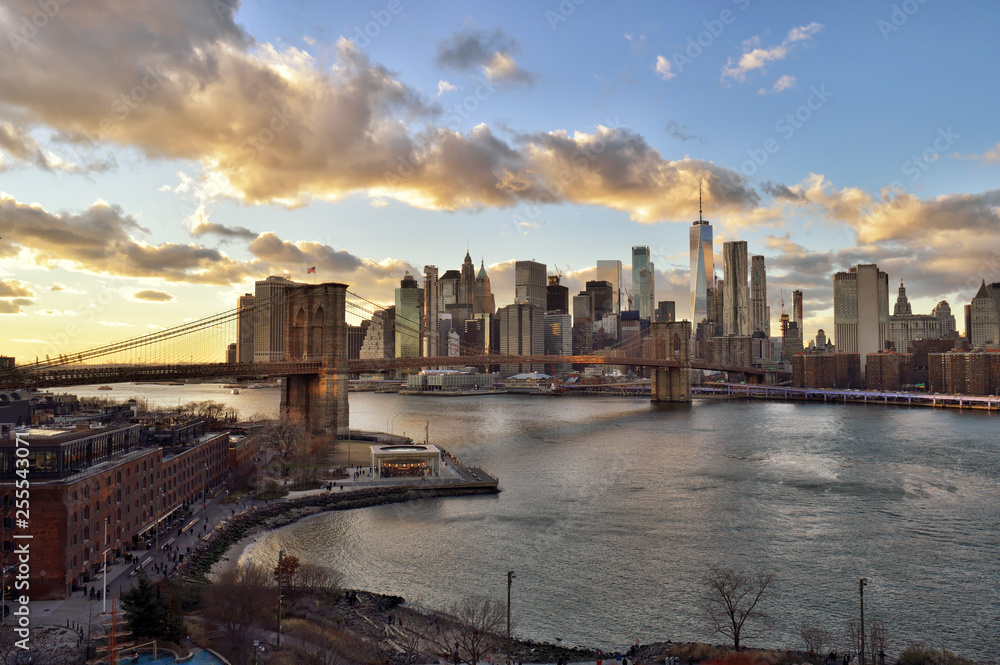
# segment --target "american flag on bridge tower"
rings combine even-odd
[[[307,268],[306,273],[308,274],[312,274],[316,273],[316,267],[314,266],[312,267]]]

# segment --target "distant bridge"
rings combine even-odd
[[[347,359],[347,307],[351,304],[354,317],[373,312],[347,300],[347,285],[328,283],[288,288],[279,304],[284,340],[284,362],[225,363],[194,361],[215,354],[236,338],[237,322],[272,304],[260,301],[251,308],[229,310],[148,334],[73,353],[62,353],[0,373],[0,389],[34,388],[40,389],[78,385],[179,380],[201,378],[285,377],[281,406],[282,416],[302,421],[314,432],[334,433],[348,430],[347,378],[352,374],[402,369],[473,366],[570,364],[645,367],[653,369],[653,401],[687,401],[690,397],[690,369],[699,369],[741,374],[756,382],[767,374],[763,369],[691,361],[689,357],[690,323],[653,323],[650,336],[641,340],[642,349],[623,349],[604,355],[525,355],[469,353],[465,355],[364,359]],[[404,320],[397,320],[397,332],[424,340],[430,333]],[[366,299],[349,294],[369,304]]]

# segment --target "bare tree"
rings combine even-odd
[[[234,655],[240,664],[247,662],[249,655],[250,638],[252,628],[260,623],[261,619],[275,603],[275,594],[272,590],[270,571],[263,566],[252,564],[234,567],[221,573],[213,586],[212,593],[207,594],[206,616],[220,626],[226,633],[231,643]]]
[[[52,626],[36,627],[32,632],[31,643],[32,664],[37,665],[63,665],[77,662],[83,658],[83,646],[79,644],[75,635],[71,635],[64,629]]]
[[[811,656],[821,657],[824,652],[824,647],[832,643],[832,637],[829,632],[818,627],[804,623],[799,627],[798,632]]]
[[[421,654],[430,650],[434,644],[432,639],[431,626],[427,618],[423,616],[412,614],[400,614],[394,615],[395,623],[386,627],[389,638],[405,654],[407,663],[412,663]]]
[[[847,628],[846,630],[849,647],[856,654],[860,654],[860,650],[862,637],[861,624],[860,619],[856,618],[852,618],[847,621]]]
[[[290,420],[280,419],[270,421],[263,426],[261,431],[262,443],[264,447],[276,452],[283,469],[283,475],[287,475],[288,465],[301,454],[308,444],[308,434],[300,423]]]
[[[883,665],[885,649],[887,648],[889,643],[888,636],[888,630],[885,622],[880,619],[871,619],[868,623],[868,633],[867,631],[868,644],[867,649],[870,656],[871,662],[877,665]]]
[[[776,573],[772,571],[750,571],[712,566],[709,573],[703,578],[706,589],[703,599],[703,610],[715,632],[728,636],[733,640],[735,650],[739,651],[741,638],[756,637],[745,632],[747,620],[766,620],[770,616],[758,607],[767,589],[775,579]]]
[[[296,587],[325,595],[333,601],[342,595],[344,576],[340,571],[315,564],[306,563],[299,566],[295,575]]]
[[[434,637],[438,649],[450,655],[453,662],[462,662],[473,665],[485,660],[487,656],[497,650],[504,641],[506,625],[506,605],[497,599],[481,597],[477,598],[467,598],[452,607],[450,614],[444,621],[444,629]]]

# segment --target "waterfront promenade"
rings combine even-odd
[[[202,505],[192,504],[192,514],[161,532],[159,547],[132,551],[135,561],[127,563],[124,558],[108,563],[106,585],[108,597],[105,608],[110,611],[112,598],[117,599],[133,585],[141,570],[153,581],[169,579],[183,559],[193,552],[218,528],[223,527],[229,519],[272,503],[331,493],[345,493],[370,488],[393,488],[414,490],[486,488],[497,488],[498,481],[481,469],[466,467],[448,451],[442,451],[441,477],[424,479],[404,478],[379,479],[370,477],[367,466],[350,469],[349,477],[323,480],[323,488],[290,492],[284,497],[267,501],[250,497],[234,503],[224,503],[227,492],[223,491]],[[90,589],[104,589],[105,579],[102,574],[86,584],[86,591],[76,591],[64,600],[31,601],[28,605],[35,625],[55,625],[69,628],[84,636],[92,625],[96,626],[105,604],[98,596],[91,596]]]
[[[792,388],[794,387],[741,384],[713,383],[693,390],[696,394],[767,399],[811,401],[830,403],[842,402],[846,403],[885,404],[932,407],[937,408],[976,409],[991,411],[1000,411],[1000,396],[984,396],[893,392],[870,390]]]

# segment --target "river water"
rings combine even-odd
[[[639,641],[675,640],[726,641],[711,633],[699,610],[702,580],[710,565],[773,569],[779,577],[763,603],[774,619],[751,644],[802,648],[796,629],[804,623],[830,630],[841,649],[847,646],[846,621],[858,614],[858,578],[867,577],[866,615],[888,623],[892,652],[919,641],[995,663],[1000,631],[1000,457],[997,414],[920,408],[698,400],[689,405],[654,405],[640,398],[493,396],[446,398],[356,393],[350,396],[352,428],[389,430],[422,440],[428,420],[431,441],[499,477],[503,491],[497,496],[442,499],[319,515],[263,536],[246,553],[256,559],[275,559],[279,550],[344,571],[349,586],[405,596],[408,601],[442,609],[469,595],[506,596],[506,571],[515,570],[512,602],[518,636],[619,650]],[[219,386],[120,386],[114,397],[145,395],[152,404],[213,398],[249,414],[276,410],[277,390],[264,389],[231,396]]]

